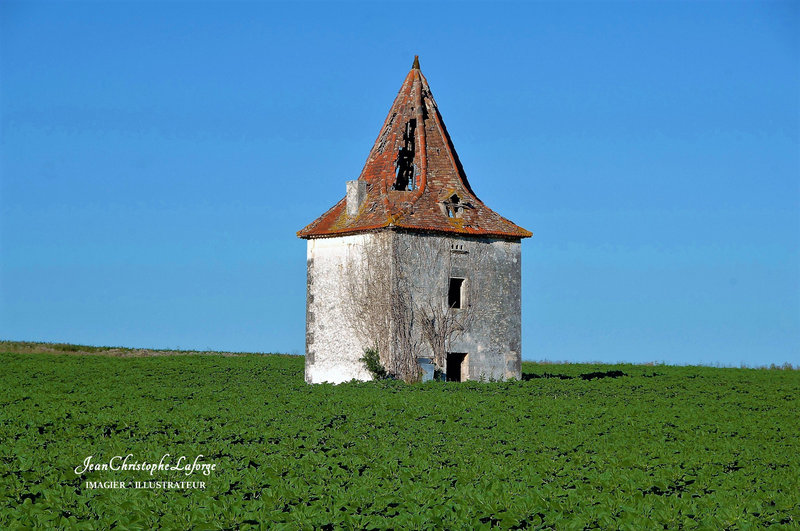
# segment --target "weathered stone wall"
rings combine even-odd
[[[413,279],[415,298],[422,299],[432,293],[445,305],[450,277],[465,278],[465,309],[449,311],[471,312],[469,329],[455,336],[449,347],[448,351],[467,353],[468,375],[469,380],[521,378],[521,246],[519,241],[408,233],[398,233],[399,247],[409,253],[401,261],[407,269],[406,274]]]
[[[386,246],[378,246],[387,256],[382,262],[387,268],[391,267],[391,256],[395,257],[396,274],[402,275],[404,285],[412,292],[412,298],[417,304],[436,303],[446,309],[449,278],[464,278],[464,309],[448,311],[470,312],[468,329],[454,337],[448,350],[467,354],[465,375],[471,380],[521,378],[521,247],[519,241],[399,232],[384,232],[308,240],[308,284],[306,360],[306,382],[311,383],[327,382],[337,383],[356,379],[365,380],[371,378],[359,358],[363,356],[364,342],[354,331],[353,312],[347,308],[348,302],[343,292],[352,280],[346,277],[353,270],[347,264],[381,238],[390,238],[392,251],[386,251]],[[428,346],[423,346],[423,355],[430,355]]]

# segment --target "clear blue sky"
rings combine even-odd
[[[630,3],[270,3],[156,2],[26,3],[0,2],[0,151],[0,338],[146,347],[304,352],[305,243],[294,234],[344,195],[345,181],[357,177],[395,95],[417,53],[474,190],[487,205],[535,234],[523,243],[523,359],[618,361],[757,365],[800,361],[800,8],[798,2]]]

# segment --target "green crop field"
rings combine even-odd
[[[667,366],[523,364],[524,381],[406,384],[390,381],[308,386],[303,382],[303,358],[282,355],[117,357],[100,355],[28,354],[0,353],[0,528],[250,528],[288,529],[335,528],[507,528],[608,529],[797,527],[800,523],[800,371]],[[217,465],[213,471],[95,470],[75,473],[87,457],[100,464],[131,454],[131,460],[156,464],[166,454]],[[204,488],[174,488],[171,482],[205,482]]]

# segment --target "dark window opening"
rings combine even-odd
[[[458,195],[454,194],[446,201],[446,207],[447,217],[453,217],[459,218],[462,216],[463,206]]]
[[[467,363],[465,363],[467,355],[466,353],[447,353],[446,366],[446,381],[459,382],[466,380],[466,374]]]
[[[392,188],[393,190],[408,191],[415,189],[415,167],[414,163],[415,149],[415,139],[416,119],[412,119],[407,122],[403,136],[403,146],[398,151],[396,162],[397,171],[396,180]]]
[[[448,299],[448,307],[458,309],[462,308],[463,298],[463,288],[464,278],[449,278]]]

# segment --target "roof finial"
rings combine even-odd
[[[415,55],[414,61],[412,67],[412,69],[415,69],[420,70],[419,57],[418,55]]]

